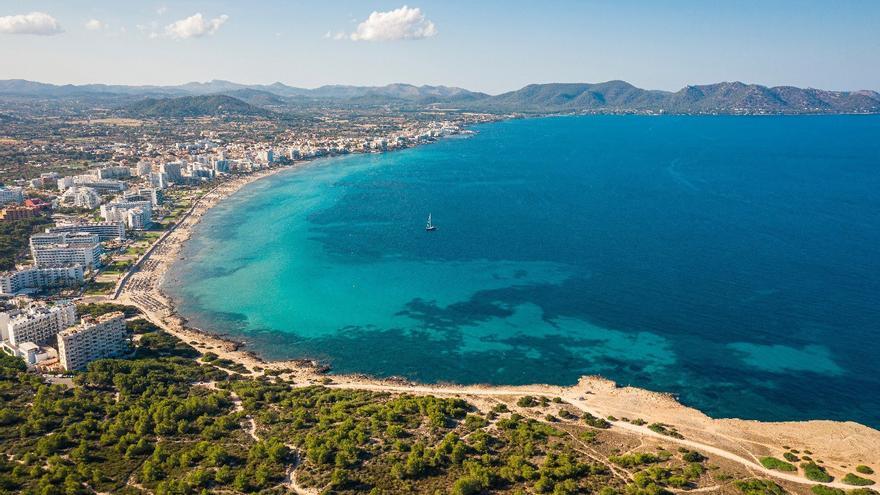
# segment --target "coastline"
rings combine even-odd
[[[249,370],[250,374],[259,375],[269,370],[296,386],[323,384],[332,387],[402,393],[460,397],[472,400],[480,408],[480,401],[501,397],[514,398],[526,395],[557,397],[581,410],[600,417],[637,418],[650,423],[673,425],[685,436],[683,440],[661,435],[645,426],[623,421],[613,421],[614,428],[628,433],[658,438],[707,451],[739,463],[753,472],[798,484],[812,485],[816,483],[794,474],[768,470],[758,463],[759,458],[766,455],[781,456],[785,446],[809,450],[825,461],[825,466],[838,478],[843,477],[845,467],[860,463],[880,469],[880,455],[875,447],[880,444],[880,432],[858,423],[816,420],[797,422],[764,422],[733,419],[713,419],[695,409],[680,404],[671,395],[630,387],[619,387],[612,381],[599,377],[583,377],[575,386],[567,387],[539,384],[521,386],[485,385],[463,386],[443,384],[419,384],[399,379],[379,379],[361,375],[324,375],[319,363],[308,360],[284,361],[267,361],[233,341],[190,326],[176,311],[173,300],[161,290],[162,279],[174,262],[178,260],[183,246],[192,235],[192,229],[210,209],[248,184],[311,163],[299,162],[292,166],[275,168],[236,178],[205,193],[144,255],[126,276],[112,301],[137,306],[148,319],[203,353],[212,352]],[[838,488],[852,488],[839,482],[826,484]]]

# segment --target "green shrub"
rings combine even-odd
[[[612,463],[628,468],[655,463],[662,461],[661,457],[651,453],[633,453],[617,456],[610,456],[609,459]]]
[[[787,492],[774,482],[764,479],[752,479],[750,480],[742,480],[734,482],[734,484],[744,495],[785,495]]]
[[[532,396],[524,396],[518,399],[516,404],[520,407],[533,407],[538,405],[538,401]]]
[[[137,318],[132,320],[131,320],[126,323],[127,328],[134,334],[144,334],[158,331],[162,330],[158,326],[149,321],[142,318]]]
[[[794,454],[790,452],[786,452],[782,455],[787,461],[792,462],[798,462],[800,459]]]
[[[652,423],[647,427],[651,430],[657,433],[674,438],[681,439],[685,438],[674,427],[661,423]]]
[[[698,463],[707,459],[700,453],[696,451],[689,451],[686,448],[682,454],[682,459],[688,462],[694,463]]]
[[[805,475],[809,480],[819,482],[831,482],[834,478],[822,467],[813,462],[809,462],[807,463],[802,463],[800,467],[804,469]]]
[[[572,413],[565,409],[560,409],[558,415],[560,418],[567,419],[575,419],[576,415],[572,414]]]
[[[760,457],[760,462],[765,468],[774,470],[783,471],[793,472],[797,470],[796,466],[792,464],[778,459],[773,457]]]
[[[843,483],[855,486],[870,486],[876,483],[872,480],[864,478],[852,473],[848,473],[843,479]]]
[[[877,491],[869,488],[857,488],[848,491],[848,495],[880,495]]]
[[[587,412],[583,413],[583,418],[587,425],[595,428],[606,429],[610,428],[611,424],[606,420],[595,416]]]
[[[874,474],[874,470],[868,466],[864,465],[857,465],[855,469],[858,473],[872,475],[870,474]]]
[[[814,485],[810,490],[816,495],[846,495],[845,491],[840,489],[830,487],[823,485]]]

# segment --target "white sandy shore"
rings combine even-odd
[[[211,352],[242,365],[256,375],[266,370],[282,371],[282,377],[295,385],[301,386],[332,381],[327,386],[398,393],[425,394],[469,398],[473,401],[533,395],[561,398],[565,403],[600,417],[616,416],[674,425],[685,439],[675,439],[626,421],[615,421],[613,428],[627,433],[658,438],[710,453],[740,464],[752,473],[806,486],[816,484],[797,474],[764,469],[757,460],[762,456],[770,455],[781,458],[785,446],[813,452],[813,457],[822,460],[830,473],[839,480],[857,464],[865,464],[880,472],[880,431],[852,422],[818,421],[792,422],[763,422],[732,419],[713,419],[695,409],[681,405],[670,395],[629,387],[618,387],[611,381],[598,377],[585,377],[573,388],[538,384],[526,386],[468,386],[416,384],[401,380],[383,380],[357,375],[323,375],[314,362],[305,361],[264,361],[252,353],[241,349],[239,344],[191,327],[175,312],[173,303],[160,289],[163,276],[178,258],[183,245],[191,235],[193,227],[210,208],[248,183],[268,177],[288,168],[278,168],[235,179],[219,186],[204,195],[187,214],[146,253],[119,288],[115,301],[138,306],[149,320],[203,352]],[[847,489],[852,487],[835,481],[828,486]]]

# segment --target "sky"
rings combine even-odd
[[[495,94],[538,82],[597,82],[620,79],[647,89],[677,90],[686,85],[731,81],[840,90],[880,89],[880,0],[848,1],[778,0],[717,2],[688,0],[646,1],[405,0],[401,1],[329,0],[321,1],[208,1],[0,0],[0,80],[17,78],[53,83],[170,84],[221,79],[250,84],[279,82],[309,88],[329,84],[382,85],[395,82],[455,86]]]

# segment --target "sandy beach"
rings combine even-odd
[[[840,479],[856,465],[865,464],[880,472],[880,431],[852,422],[818,421],[792,422],[763,422],[734,419],[713,419],[697,410],[678,403],[671,395],[630,387],[618,387],[615,383],[600,377],[583,377],[576,386],[566,387],[538,384],[526,386],[468,386],[417,384],[401,380],[381,380],[359,375],[325,375],[318,363],[306,361],[264,361],[238,344],[188,326],[186,321],[175,312],[173,302],[161,290],[162,279],[173,263],[179,259],[182,247],[192,234],[193,228],[212,207],[247,184],[269,177],[291,167],[283,167],[263,171],[229,181],[207,192],[181,217],[176,225],[160,237],[121,281],[111,301],[139,307],[149,320],[203,352],[211,352],[246,367],[255,376],[270,370],[296,386],[319,384],[335,387],[402,393],[462,397],[484,410],[501,400],[509,404],[524,395],[560,398],[566,404],[599,417],[614,416],[612,431],[701,450],[735,463],[753,475],[773,478],[789,487],[800,487],[800,492],[816,483],[796,473],[784,473],[764,468],[759,462],[761,456],[779,457],[790,448],[810,451],[836,479]],[[653,423],[674,426],[683,438],[674,438],[654,431],[645,426]],[[826,485],[846,489],[853,488],[838,481]],[[621,418],[644,420],[639,422],[625,421]],[[523,414],[535,414],[524,410]]]

